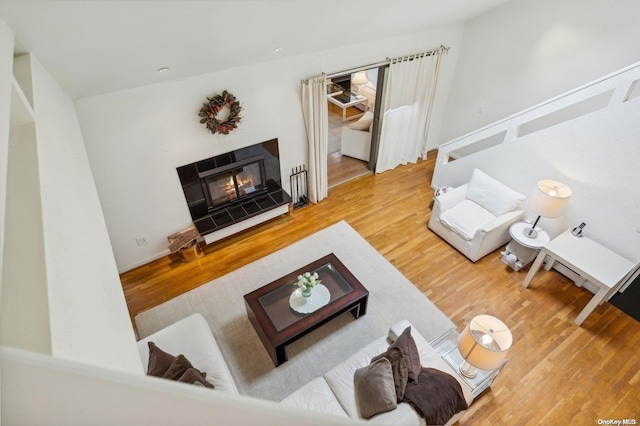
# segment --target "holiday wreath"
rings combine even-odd
[[[213,134],[218,133],[227,134],[238,126],[241,119],[240,114],[242,108],[240,104],[232,94],[225,90],[221,95],[216,95],[211,98],[207,97],[208,102],[203,104],[198,115],[201,117],[200,123],[205,124],[207,129]]]

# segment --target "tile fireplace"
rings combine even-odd
[[[207,235],[287,205],[291,202],[291,198],[281,186],[281,179],[278,140],[273,139],[265,142],[236,150],[176,168],[189,210],[195,226],[203,237]]]

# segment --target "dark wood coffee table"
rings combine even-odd
[[[284,347],[293,342],[346,311],[350,311],[356,319],[365,314],[369,293],[337,257],[332,253],[244,296],[245,304],[248,316],[276,367],[288,360]],[[289,305],[290,296],[297,288],[294,284],[297,276],[306,272],[317,272],[324,286],[329,290],[330,298],[327,304],[313,312],[306,314],[296,312]]]

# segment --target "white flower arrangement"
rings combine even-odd
[[[298,276],[297,280],[294,284],[304,290],[309,290],[315,286],[321,283],[321,280],[317,279],[319,278],[318,274],[314,272],[314,273],[307,272]]]

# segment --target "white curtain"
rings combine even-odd
[[[376,168],[376,173],[380,173],[394,168],[401,164],[414,163],[419,158],[426,159],[428,130],[431,117],[441,59],[446,50],[442,48],[432,52],[427,56],[426,54],[394,60],[389,67],[384,100],[384,113],[382,117],[382,124]]]
[[[307,135],[309,156],[308,174],[309,198],[311,202],[316,203],[327,197],[328,190],[327,167],[328,143],[328,110],[326,97],[327,89],[326,77],[322,75],[302,82],[302,106]]]

